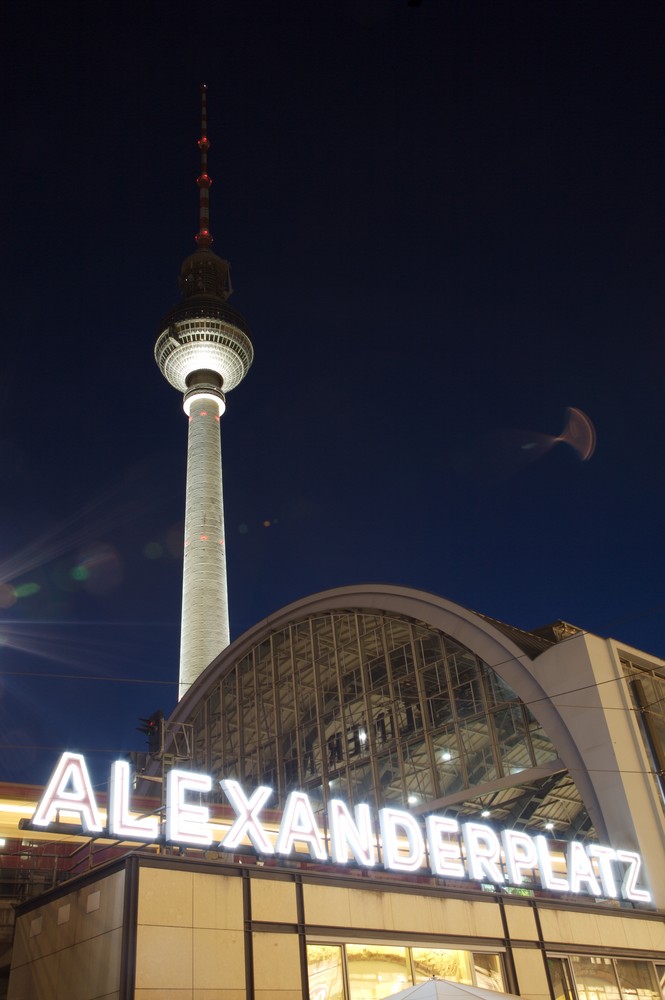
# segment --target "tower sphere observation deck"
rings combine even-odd
[[[196,239],[196,249],[182,264],[179,283],[183,298],[168,312],[161,323],[154,356],[165,379],[183,394],[183,407],[189,418],[179,693],[181,698],[204,669],[230,643],[221,467],[220,418],[226,407],[225,394],[237,386],[245,376],[253,360],[253,348],[243,316],[226,302],[232,291],[228,262],[213,253],[209,211],[210,178],[207,171],[207,87],[201,86],[201,137],[198,142],[201,156],[201,172],[196,182],[199,188],[199,229]]]
[[[189,413],[188,401],[198,385],[210,380],[211,375],[217,375],[212,380],[218,390],[217,397],[224,401],[222,390],[229,392],[239,384],[247,373],[253,359],[253,350],[244,317],[225,302],[226,297],[215,290],[221,283],[219,279],[223,274],[228,280],[228,264],[210,250],[200,250],[184,262],[179,283],[185,296],[164,318],[155,349],[155,358],[163,375],[172,386],[185,394],[185,410]]]

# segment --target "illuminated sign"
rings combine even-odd
[[[352,812],[342,800],[332,799],[327,806],[327,833],[321,830],[308,795],[300,790],[289,793],[276,835],[260,819],[273,791],[260,785],[248,797],[237,780],[223,779],[220,783],[236,817],[215,847],[232,852],[248,841],[258,854],[283,858],[302,857],[303,847],[312,860],[371,868],[381,863],[385,869],[403,873],[429,873],[446,879],[467,879],[498,885],[538,887],[555,892],[586,893],[593,896],[649,903],[652,895],[639,884],[642,861],[636,852],[570,841],[564,854],[552,851],[552,842],[547,837],[514,830],[496,831],[492,826],[474,821],[462,822],[433,814],[426,817],[423,830],[420,820],[405,810],[389,806],[378,810],[379,838],[376,834],[369,805],[358,805]],[[77,816],[83,831],[92,836],[101,836],[105,831],[83,755],[65,752],[61,757],[32,817],[31,826],[48,830],[61,812]],[[199,803],[202,796],[213,790],[211,776],[172,768],[166,775],[165,820],[164,835],[167,842],[199,848],[212,847],[215,838],[208,807]],[[113,839],[154,842],[160,839],[160,825],[157,816],[135,816],[130,809],[130,769],[126,761],[117,761],[111,767],[106,834]]]

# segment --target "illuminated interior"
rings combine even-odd
[[[438,811],[463,816],[480,814],[510,828],[540,830],[561,838],[594,839],[594,831],[574,781],[558,756],[557,749],[532,712],[494,670],[469,649],[432,627],[404,616],[362,609],[310,614],[260,638],[252,648],[201,683],[188,719],[194,725],[194,769],[212,774],[214,783],[223,777],[235,778],[248,788],[264,783],[276,790],[270,807],[282,807],[290,790],[306,789],[316,811],[324,811],[330,798],[342,798],[351,805],[366,802],[373,806],[398,805],[416,813],[435,803]]]
[[[497,953],[472,952],[460,949],[442,949],[422,947],[408,947],[367,943],[327,944],[308,944],[307,953],[310,1000],[380,1000],[408,987],[436,977],[499,992],[505,991],[501,955]]]

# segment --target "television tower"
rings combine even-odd
[[[225,409],[225,395],[242,381],[253,361],[253,348],[243,316],[226,303],[232,291],[228,262],[213,253],[209,211],[210,178],[206,169],[209,146],[207,127],[207,86],[201,85],[201,137],[198,142],[201,158],[201,171],[197,181],[199,189],[199,231],[195,238],[197,248],[182,264],[179,278],[182,300],[164,317],[155,348],[155,357],[160,370],[169,383],[184,394],[183,405],[189,420],[187,463],[179,694],[181,698],[209,663],[230,643],[221,464],[220,418]]]

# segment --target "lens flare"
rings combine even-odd
[[[560,435],[554,440],[558,442],[564,442],[570,445],[578,454],[583,462],[590,459],[595,451],[596,441],[596,434],[594,426],[588,416],[577,408],[569,407],[567,411],[567,423]]]
[[[160,542],[150,541],[145,544],[143,548],[143,554],[147,559],[152,560],[158,559],[162,557],[164,553],[163,547]]]
[[[122,563],[119,555],[113,547],[106,543],[97,542],[86,547],[83,551],[79,553],[77,569],[86,571],[86,575],[82,574],[78,577],[83,583],[86,590],[93,595],[100,596],[110,593],[121,583],[123,575]]]
[[[490,467],[498,477],[508,476],[520,467],[530,464],[546,455],[559,443],[564,443],[572,447],[582,461],[588,461],[595,451],[596,433],[592,422],[588,416],[578,408],[568,407],[566,411],[566,420],[564,428],[558,436],[532,431],[513,429],[500,429],[495,431],[484,440],[483,464]]]
[[[139,677],[154,648],[156,631],[169,630],[177,626],[154,622],[143,622],[63,621],[44,620],[40,621],[4,620],[1,626],[2,647],[51,663],[62,665],[73,671],[89,676],[113,674],[126,665],[128,675]],[[9,661],[5,661],[0,668],[0,677],[16,674],[19,679],[31,676],[31,668],[27,666],[15,671],[7,665]]]
[[[155,460],[149,457],[135,470],[129,470],[103,492],[85,502],[77,511],[42,532],[26,545],[0,561],[0,586],[5,585],[80,549],[100,543],[99,540],[118,528],[134,522],[152,508],[154,501],[149,488]],[[1,603],[8,598],[4,592],[0,596],[0,607],[6,606]],[[178,554],[182,555],[182,539],[180,541]]]

